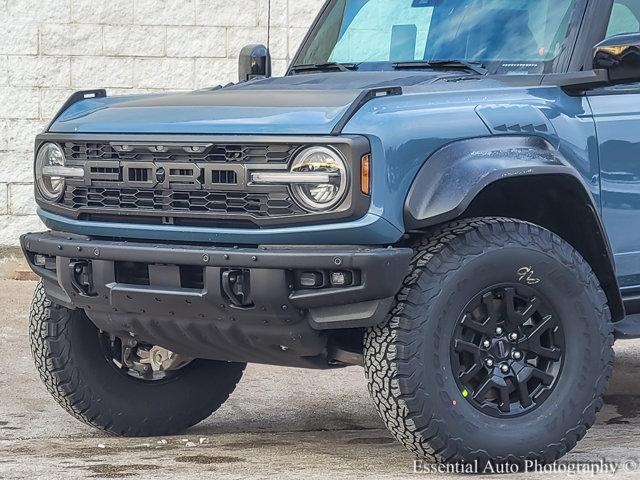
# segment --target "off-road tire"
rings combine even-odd
[[[560,237],[536,225],[506,218],[479,218],[453,222],[428,232],[416,245],[410,273],[405,280],[389,319],[385,324],[368,330],[365,336],[365,367],[369,390],[381,417],[397,440],[419,457],[438,462],[480,462],[523,464],[526,460],[551,463],[570,451],[594,423],[612,372],[613,356],[613,329],[607,299],[593,271],[581,255]],[[465,304],[486,282],[496,280],[499,271],[516,271],[525,265],[533,267],[542,288],[559,312],[567,340],[567,356],[557,385],[547,400],[531,412],[515,418],[496,419],[475,408],[463,395],[456,383],[452,369],[450,340],[456,320],[465,308]]]
[[[118,371],[106,358],[99,344],[98,330],[81,310],[73,311],[52,303],[46,296],[41,282],[35,290],[30,317],[30,342],[35,364],[42,380],[53,397],[67,412],[86,424],[119,436],[143,437],[177,434],[207,418],[223,404],[234,390],[244,371],[245,364],[195,360],[166,380],[146,382]]]

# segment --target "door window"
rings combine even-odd
[[[637,16],[637,6],[635,13],[628,5],[628,1],[621,1],[617,0],[614,4],[607,32],[607,38],[620,34],[631,33],[640,33],[640,21]]]
[[[638,17],[640,14],[640,3],[635,0],[615,0],[607,32],[606,39],[613,36],[628,33],[640,33],[640,21]],[[640,93],[640,83],[636,82],[606,87],[602,89],[602,93]]]

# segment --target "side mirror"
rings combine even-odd
[[[607,39],[595,46],[594,51],[594,61],[593,66],[594,70],[607,70],[610,84],[631,83],[640,81],[640,33],[618,35]]]
[[[255,44],[244,46],[241,51],[239,59],[239,81],[242,82],[259,78],[267,78],[271,76],[271,58],[268,48],[263,45]]]

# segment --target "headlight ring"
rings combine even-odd
[[[300,203],[303,208],[313,211],[327,211],[339,204],[344,198],[349,186],[349,173],[346,163],[341,154],[331,148],[322,146],[313,146],[302,150],[295,158],[291,166],[291,173],[312,173],[327,174],[330,179],[329,183],[294,183],[291,187],[294,198]]]
[[[35,168],[35,174],[36,186],[41,196],[46,200],[50,202],[56,202],[60,200],[65,190],[65,181],[64,177],[53,174],[47,172],[47,170],[56,170],[52,167],[65,167],[65,158],[64,153],[60,146],[54,143],[46,143],[41,146],[36,155]]]

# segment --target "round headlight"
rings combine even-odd
[[[36,184],[39,192],[46,201],[54,202],[58,201],[64,193],[65,181],[63,177],[57,176],[49,172],[47,167],[64,167],[65,163],[65,157],[63,151],[57,144],[51,143],[46,143],[39,150],[36,158],[35,169]]]
[[[340,202],[343,198],[348,186],[348,173],[345,162],[337,152],[327,147],[312,147],[304,150],[297,155],[290,170],[295,173],[322,173],[328,176],[328,183],[307,183],[293,184],[292,189],[295,197],[307,210],[328,210]]]

